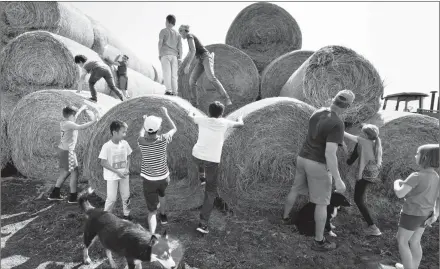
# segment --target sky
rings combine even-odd
[[[327,45],[340,45],[348,47],[365,57],[375,66],[385,83],[385,95],[401,92],[421,92],[428,93],[433,90],[439,91],[439,2],[433,2],[324,2],[273,2],[286,10],[295,18],[302,32],[302,49],[315,51]],[[224,43],[228,28],[238,13],[253,2],[73,2],[72,4],[104,25],[129,46],[139,57],[160,67],[158,56],[158,36],[161,29],[165,27],[165,17],[173,13],[177,19],[176,28],[183,23],[191,26],[191,31],[197,35],[205,45]],[[424,108],[429,108],[431,97],[429,96],[424,103]],[[188,50],[188,45],[184,42],[184,55]]]

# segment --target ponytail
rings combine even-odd
[[[382,157],[383,153],[381,140],[380,137],[377,137],[375,140],[375,147],[374,152],[376,160],[376,163],[379,165],[377,166],[382,166]]]

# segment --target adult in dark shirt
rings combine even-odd
[[[355,97],[354,93],[349,90],[344,90],[339,92],[333,99],[332,104],[329,108],[321,108],[314,112],[309,120],[309,127],[307,136],[296,162],[296,172],[294,182],[285,204],[283,219],[286,221],[295,203],[298,194],[309,195],[310,202],[316,204],[314,216],[315,216],[315,239],[311,249],[322,251],[330,250],[336,248],[336,244],[327,240],[324,236],[324,231],[327,214],[327,204],[329,206],[332,189],[332,176],[335,180],[335,184],[337,192],[344,192],[346,188],[344,183],[341,178],[338,170],[337,151],[338,147],[343,145],[345,127],[343,122],[339,117],[352,103]]]
[[[219,93],[224,97],[226,105],[231,105],[232,103],[230,98],[220,81],[216,77],[214,71],[214,58],[212,54],[204,47],[200,41],[194,34],[190,33],[190,29],[188,25],[181,25],[179,28],[179,33],[183,38],[188,40],[189,51],[188,56],[189,58],[184,69],[184,73],[187,74],[189,73],[191,64],[194,58],[197,60],[196,65],[193,70],[190,76],[189,82],[190,86],[191,102],[195,107],[198,107],[198,100],[196,83],[200,76],[205,72],[208,79],[214,86]]]

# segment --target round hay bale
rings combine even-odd
[[[2,92],[0,100],[1,105],[1,117],[0,140],[0,152],[1,156],[0,163],[0,169],[5,168],[7,163],[11,161],[11,145],[7,133],[7,123],[12,111],[19,99],[19,98],[9,93]]]
[[[250,5],[241,11],[234,20],[228,30],[225,43],[235,47],[243,51],[252,58],[259,72],[262,72],[268,64],[280,56],[288,52],[301,49],[302,43],[302,36],[300,28],[294,18],[285,10],[277,5],[263,2],[259,2]]]
[[[310,104],[315,107],[329,106],[332,99],[338,91],[345,89],[350,89],[355,93],[356,97],[351,107],[345,111],[342,117],[347,123],[354,124],[364,122],[380,110],[380,99],[383,93],[383,83],[379,74],[371,63],[366,59],[351,49],[340,46],[327,46],[314,53],[289,79],[281,91],[280,96],[292,97]]]
[[[282,88],[286,83],[292,74],[314,53],[313,51],[301,50],[297,50],[295,51],[289,52],[277,58],[268,65],[266,67],[262,73],[261,77],[260,90],[260,95],[262,98],[275,97],[279,96]]]
[[[238,49],[224,44],[213,44],[205,47],[211,52],[215,54],[214,59],[214,68],[215,74],[229,95],[233,104],[225,109],[226,113],[237,109],[247,104],[252,102],[257,98],[259,90],[259,77],[258,72],[251,58]],[[203,111],[207,111],[209,104],[216,100],[224,102],[224,100],[218,92],[214,90],[214,86],[210,83],[205,74],[202,75],[197,82],[198,88],[199,109]],[[179,69],[179,77],[178,82],[179,96],[190,101],[190,90],[189,81],[190,75],[196,64],[196,59],[194,59],[191,65],[189,74],[184,74],[183,70],[188,60],[186,57]]]
[[[80,69],[74,62],[74,56],[77,54],[84,54],[88,59],[101,61],[98,55],[91,50],[69,39],[44,31],[26,32],[12,40],[2,51],[0,55],[0,75],[2,90],[11,92],[20,97],[35,91],[50,89],[77,89],[80,73]],[[101,80],[95,85],[98,92],[109,92],[105,81]],[[84,81],[83,89],[88,91],[88,83]]]
[[[376,215],[390,213],[397,214],[400,209],[398,200],[393,190],[393,182],[397,179],[404,179],[411,173],[420,169],[415,162],[415,157],[418,147],[424,144],[437,144],[440,142],[439,133],[439,120],[428,116],[418,114],[392,111],[381,111],[365,122],[377,125],[380,131],[379,135],[382,141],[383,153],[383,165],[380,175],[383,184],[372,184],[369,193],[371,197],[367,199],[372,207]],[[345,181],[351,181],[353,186],[356,179],[358,168],[358,162],[349,167],[346,163],[347,155],[339,163],[341,175]],[[361,126],[354,126],[346,130],[347,132],[357,136],[361,133]],[[350,154],[352,152],[355,144],[346,139]]]
[[[255,102],[243,107],[227,116],[227,119],[235,120],[241,115],[245,124],[242,128],[231,129],[226,135],[220,167],[219,188],[222,197],[234,211],[243,212],[250,216],[262,212],[272,212],[281,210],[287,194],[293,183],[295,173],[296,159],[306,137],[308,128],[308,121],[315,108],[305,103],[291,98],[273,97]]]
[[[135,53],[110,31],[99,22],[90,17],[87,17],[91,20],[94,36],[94,41],[91,49],[96,52],[101,56],[105,56],[105,50],[107,46],[110,46],[121,51],[121,53],[129,56],[128,67],[136,71],[153,80],[155,80],[155,73],[153,65],[149,62],[141,60]]]
[[[89,48],[92,47],[94,40],[93,30],[91,22],[87,16],[70,4],[65,2],[22,2],[15,1],[11,2],[4,2],[0,3],[0,36],[2,45],[6,45],[10,41],[17,36],[23,33],[36,30],[42,30],[51,32],[73,40]]]
[[[88,96],[75,94],[75,91],[43,90],[24,96],[16,105],[8,122],[7,132],[12,146],[12,159],[17,170],[26,177],[43,180],[55,180],[59,173],[57,152],[60,141],[60,123],[63,119],[62,110],[66,105],[72,105],[79,108],[86,103],[90,110],[97,112],[101,115],[106,112],[109,108],[121,102],[113,98],[98,93],[98,103],[84,102]],[[94,127],[92,126],[84,130],[79,131],[77,146],[75,151],[81,168],[82,161],[86,146],[93,132]],[[86,113],[82,113],[76,122],[81,124],[89,121],[88,117]]]
[[[197,140],[198,128],[188,116],[190,110],[202,116],[203,114],[192,107],[190,103],[178,97],[152,95],[130,99],[121,103],[106,113],[102,119],[98,122],[88,145],[89,149],[84,159],[84,177],[89,180],[89,183],[99,196],[106,198],[106,182],[103,178],[103,170],[98,157],[102,146],[111,139],[109,128],[110,124],[113,120],[120,120],[129,124],[126,139],[132,149],[130,173],[132,179],[130,185],[132,196],[131,202],[132,206],[145,203],[142,191],[142,179],[133,175],[139,175],[141,164],[141,153],[137,143],[140,131],[143,125],[143,115],[156,115],[165,118],[159,108],[165,105],[171,118],[177,126],[177,131],[168,147],[168,164],[171,175],[171,183],[167,190],[170,195],[168,202],[170,209],[182,208],[186,209],[200,205],[202,192],[198,187],[200,183],[196,174],[196,166],[192,164],[192,149]],[[164,118],[161,132],[168,132],[171,127]],[[182,199],[189,200],[183,204]]]

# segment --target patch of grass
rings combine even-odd
[[[263,216],[259,219],[247,219],[240,216],[227,216],[215,210],[211,219],[210,234],[202,236],[195,231],[199,216],[198,210],[184,211],[169,211],[169,225],[158,225],[158,234],[166,228],[170,235],[178,238],[185,248],[184,259],[185,268],[202,269],[222,268],[235,269],[270,269],[313,268],[367,269],[380,268],[377,264],[392,265],[400,259],[395,238],[398,217],[378,219],[378,224],[384,234],[380,237],[367,237],[362,234],[363,221],[355,207],[339,212],[335,221],[337,238],[330,238],[338,243],[338,250],[326,253],[314,252],[310,248],[313,238],[299,235],[293,226],[286,226],[276,223],[278,212],[274,212],[272,216]],[[52,202],[45,199],[34,200],[43,183],[29,180],[13,179],[2,182],[2,215],[26,212],[2,220],[2,241],[9,236],[2,251],[2,259],[18,255],[30,258],[19,262],[14,268],[21,269],[36,268],[40,265],[46,263],[45,268],[69,268],[108,268],[104,250],[98,241],[90,250],[90,255],[95,264],[91,266],[81,265],[82,253],[82,232],[84,216],[77,205],[70,205],[65,202]],[[421,269],[438,268],[438,222],[432,228],[426,229],[422,242],[424,251]],[[137,208],[133,210],[135,221],[147,228],[146,208]],[[37,217],[13,234],[3,234],[6,229],[33,217]],[[103,201],[95,197],[91,202],[97,207],[103,207]],[[124,261],[119,257],[115,257],[121,268]],[[151,264],[144,263],[144,268],[158,268]]]

